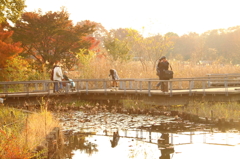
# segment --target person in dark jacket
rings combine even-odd
[[[164,70],[168,70],[169,68],[169,63],[166,58],[167,57],[163,56],[160,58],[160,62],[158,63],[159,77],[160,80],[168,80],[170,79],[166,79],[164,76]],[[161,85],[161,91],[164,92],[168,92],[168,82],[162,82]]]
[[[157,75],[159,78],[160,81],[160,71],[158,65],[161,61],[161,57],[158,61],[156,69]],[[157,86],[156,84],[156,89],[159,89],[160,85],[161,87],[161,82],[158,82]]]

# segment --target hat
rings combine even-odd
[[[165,59],[167,58],[164,56],[163,55],[160,59],[160,60]]]

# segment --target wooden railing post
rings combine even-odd
[[[142,81],[138,82],[140,83],[140,91],[142,91]]]
[[[172,88],[173,90],[172,86],[173,88],[172,81],[169,82],[170,86],[170,97],[172,97]]]
[[[126,81],[122,82],[125,84],[123,84],[124,86],[124,95],[126,95]]]
[[[151,96],[151,81],[148,81],[148,96]]]
[[[206,96],[206,91],[205,93],[206,86],[205,85],[205,81],[202,82],[203,90],[203,96]]]
[[[45,82],[46,85],[47,83],[48,94],[49,96],[51,92],[50,85],[52,83],[49,82]]]
[[[76,82],[76,90],[79,94],[80,93],[79,89],[80,87],[80,83],[79,85],[80,81],[78,79]]]
[[[107,95],[107,81],[105,79],[103,82],[103,86],[105,95]]]
[[[129,81],[129,86],[131,90],[132,88],[132,81]]]
[[[88,81],[86,81],[85,85],[86,83],[86,94],[88,95],[89,88],[88,87]]]
[[[28,97],[30,92],[29,91],[29,85],[31,84],[27,83],[25,85],[27,93],[27,95]]]
[[[228,96],[228,83],[225,79],[224,83],[225,91],[225,95]]]
[[[192,83],[191,85],[192,81],[190,79],[189,81],[189,96],[193,95],[192,94]]]
[[[135,91],[137,94],[138,86],[138,81],[134,81],[135,83]]]

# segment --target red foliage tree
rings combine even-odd
[[[20,53],[21,53],[23,49],[19,46],[21,46],[21,44],[20,42],[14,43],[11,38],[13,34],[13,31],[8,31],[7,29],[9,25],[6,23],[1,23],[0,26],[0,57],[0,68],[3,68],[6,63],[6,61],[11,59],[12,58],[16,56]]]
[[[60,61],[63,59],[67,67],[70,68],[74,65],[77,60],[76,59],[75,53],[79,51],[79,49],[92,49],[97,46],[98,42],[92,37],[88,36],[95,31],[95,24],[89,21],[85,21],[84,23],[78,24],[74,26],[71,20],[69,20],[69,14],[63,9],[58,12],[47,12],[46,14],[42,14],[41,11],[37,12],[27,12],[23,14],[21,19],[16,22],[16,26],[12,28],[15,32],[13,38],[17,41],[22,41],[24,49],[24,54],[29,57],[34,57],[38,63],[44,65],[48,61],[51,67],[56,60]]]

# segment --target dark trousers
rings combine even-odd
[[[160,82],[155,86],[157,87],[161,86],[161,82]],[[159,80],[161,80],[160,77],[159,75]]]
[[[168,82],[162,82],[161,85],[161,91],[166,92],[168,92]]]

